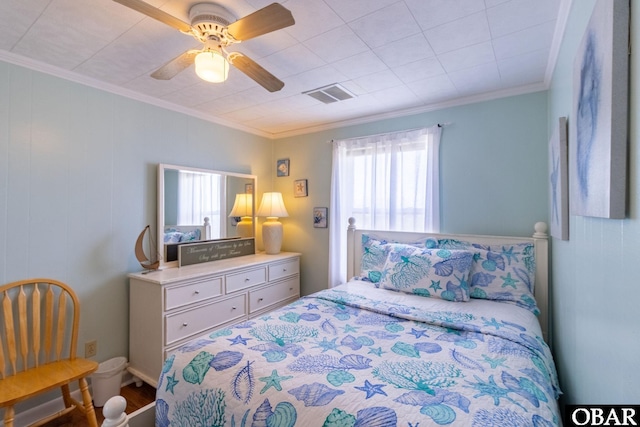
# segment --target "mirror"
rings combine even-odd
[[[242,221],[244,225],[255,218],[255,197],[243,196],[248,193],[254,195],[257,187],[257,177],[253,175],[203,169],[164,164],[160,164],[158,170],[158,251],[161,256],[161,267],[177,266],[177,249],[180,244],[201,241],[240,237],[239,230],[243,236],[255,236],[255,224],[251,223],[248,227],[238,227],[238,223]],[[236,195],[241,195],[243,201],[249,199],[249,204],[242,217],[229,217],[236,200]]]

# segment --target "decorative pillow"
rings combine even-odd
[[[468,301],[470,297],[468,280],[473,258],[472,252],[461,250],[435,249],[422,249],[411,245],[392,243],[387,245],[388,249],[388,255],[383,269],[379,287],[429,297],[439,298],[451,301]]]
[[[363,233],[362,238],[363,255],[362,253],[360,279],[375,283],[379,282],[385,262],[387,257],[387,253],[386,249],[387,241],[378,239]]]
[[[487,299],[514,303],[531,311],[537,315],[539,312],[533,295],[535,274],[534,245],[527,243],[498,247],[475,249],[470,277],[471,293],[471,298]]]
[[[177,243],[181,241],[182,234],[181,232],[173,231],[165,231],[164,236],[164,243]]]
[[[388,248],[387,246],[390,242],[384,239],[381,239],[374,235],[362,234],[362,241],[363,253],[361,261],[361,270],[359,279],[376,283],[380,281],[381,274],[387,258]],[[438,244],[438,240],[431,238],[425,238],[406,244],[420,248],[435,248]]]
[[[186,242],[199,241],[200,239],[201,234],[199,229],[196,229],[185,233],[184,232],[180,240],[180,242]]]

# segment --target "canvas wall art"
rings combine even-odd
[[[571,214],[607,218],[625,218],[626,207],[627,104],[628,92],[628,66],[629,46],[628,42],[629,0],[598,0],[595,6],[574,60],[573,93],[572,115],[569,119],[570,155],[570,202]]]
[[[560,117],[550,139],[549,146],[549,168],[550,204],[551,209],[550,216],[550,230],[552,236],[564,240],[569,240],[568,183],[568,152],[567,129],[567,121],[566,117]]]

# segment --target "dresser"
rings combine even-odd
[[[193,338],[209,333],[217,329],[261,315],[295,300],[300,296],[299,264],[300,254],[282,252],[276,255],[268,255],[261,253],[178,268],[172,268],[146,273],[134,273],[129,275],[130,292],[129,361],[128,369],[135,379],[156,386],[165,360],[176,348]]]

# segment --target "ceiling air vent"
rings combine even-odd
[[[319,88],[304,92],[303,93],[316,99],[326,104],[345,100],[356,97],[350,92],[339,84],[336,83],[331,85]]]

